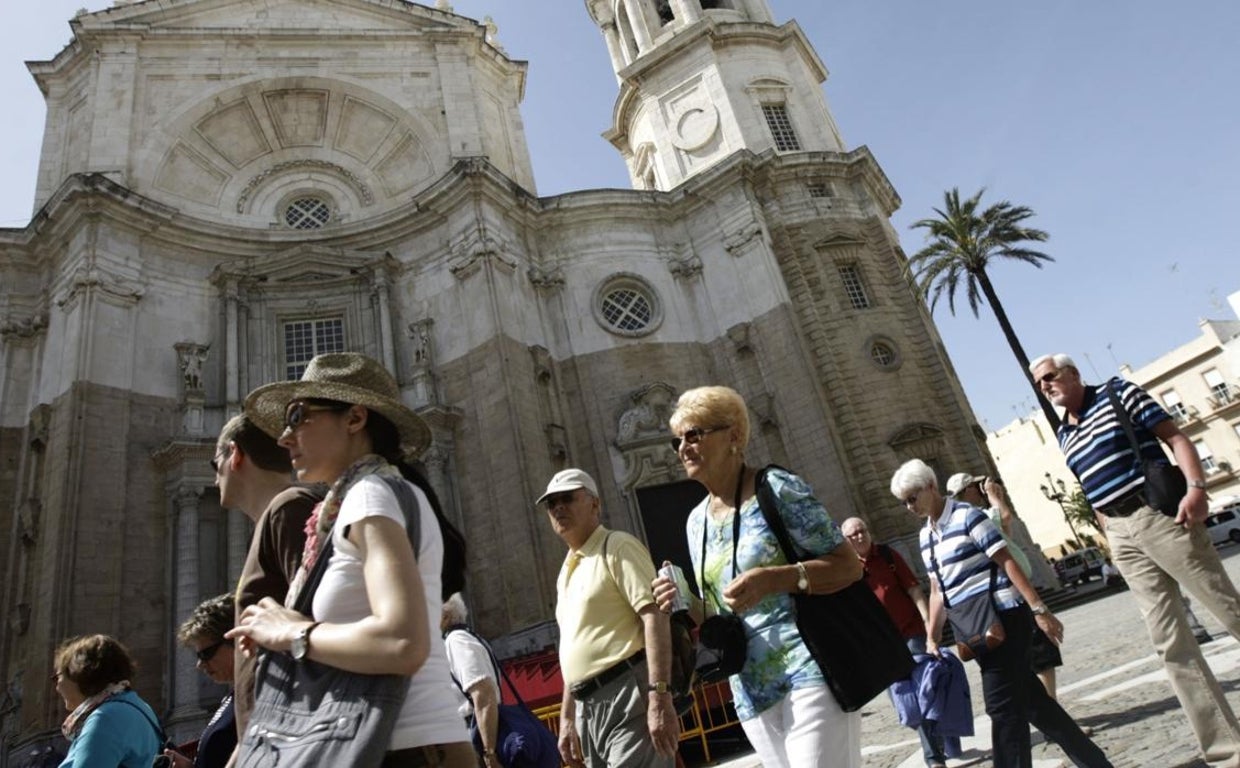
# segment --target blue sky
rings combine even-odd
[[[1120,362],[1138,366],[1197,336],[1201,318],[1235,319],[1225,298],[1240,288],[1240,270],[1228,221],[1240,219],[1240,2],[1207,0],[1175,4],[1150,0],[1058,0],[1021,4],[977,0],[931,3],[922,0],[770,0],[777,22],[796,18],[828,67],[827,98],[848,146],[868,145],[904,201],[892,220],[909,255],[921,248],[922,235],[908,226],[941,204],[943,191],[957,185],[965,195],[985,185],[988,200],[1008,199],[1036,210],[1032,224],[1051,233],[1044,249],[1057,260],[1040,271],[1023,264],[999,265],[990,275],[1029,354],[1062,350],[1076,357],[1089,381],[1112,375]],[[628,187],[628,178],[615,150],[603,140],[617,88],[602,39],[580,0],[456,0],[455,12],[477,18],[492,15],[507,53],[531,63],[523,113],[540,195],[600,187]],[[96,11],[111,4],[97,0],[42,0],[8,7],[0,39],[0,94],[9,116],[0,126],[0,151],[9,181],[0,190],[0,227],[23,226],[30,218],[44,113],[40,94],[21,62],[52,57],[69,39],[68,20],[80,6]],[[949,353],[982,425],[994,430],[1034,408],[1033,398],[988,308],[975,320],[962,301],[953,319],[943,302],[935,315]]]

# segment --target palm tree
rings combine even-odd
[[[970,308],[976,318],[983,298],[993,311],[1026,379],[1030,383],[1052,429],[1058,430],[1059,418],[1050,403],[1042,398],[1029,370],[1029,359],[1017,337],[987,273],[991,260],[1001,257],[1025,262],[1041,269],[1042,261],[1054,261],[1050,255],[1021,246],[1027,242],[1045,242],[1049,236],[1045,231],[1024,226],[1023,222],[1034,215],[1032,209],[1002,201],[978,212],[984,188],[961,203],[958,187],[945,193],[945,209],[934,209],[938,217],[919,220],[910,227],[926,229],[928,244],[910,259],[909,264],[919,289],[930,302],[932,312],[943,293],[947,295],[950,311],[955,314],[954,299],[963,279]]]

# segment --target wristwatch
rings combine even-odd
[[[1047,615],[1051,614],[1050,610],[1045,604],[1037,606],[1031,606],[1032,613],[1036,616]]]
[[[803,562],[797,562],[795,565],[798,572],[797,588],[800,593],[807,593],[809,589],[809,582],[806,568]]]
[[[290,647],[290,655],[294,660],[299,662],[305,659],[309,650],[309,635],[321,622],[316,621],[311,623],[297,633],[292,640]]]
[[[1187,484],[1189,487],[1204,490],[1206,487],[1206,482],[1202,479],[1197,480],[1189,480]]]
[[[661,695],[670,693],[671,691],[669,683],[665,681],[656,681],[648,686],[647,691]]]

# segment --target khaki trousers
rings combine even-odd
[[[1184,710],[1206,760],[1215,767],[1240,768],[1240,725],[1191,631],[1180,593],[1181,586],[1200,604],[1205,607],[1240,641],[1240,597],[1201,523],[1186,529],[1175,524],[1173,519],[1145,505],[1129,517],[1106,518],[1106,531],[1114,562],[1129,585],[1147,625],[1153,646],[1162,658],[1171,685]]]

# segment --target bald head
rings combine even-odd
[[[841,525],[842,532],[859,556],[866,557],[869,553],[873,542],[867,524],[860,517],[852,517],[845,520]]]

